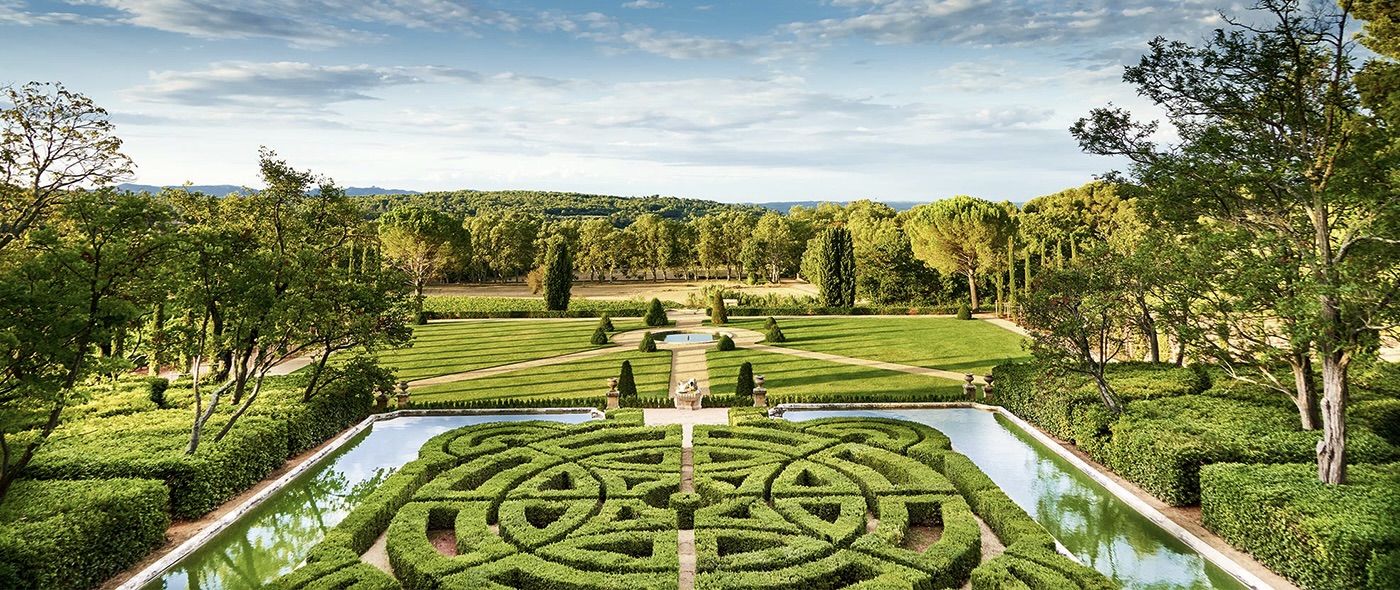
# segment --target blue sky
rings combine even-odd
[[[1215,10],[1224,0],[1165,2],[1142,0],[708,0],[522,0],[71,0],[55,2],[0,0],[0,84],[58,80],[109,109],[142,184],[256,184],[256,149],[265,144],[296,166],[329,175],[342,185],[434,190],[466,188],[560,190],[627,195],[659,194],[733,201],[814,200],[933,200],[959,194],[1020,201],[1087,182],[1115,162],[1082,154],[1066,129],[1078,118],[1109,102],[1153,117],[1153,110],[1119,79],[1156,34],[1193,41],[1222,24]]]

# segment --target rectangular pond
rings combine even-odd
[[[1126,588],[1152,590],[1243,589],[1247,587],[1145,517],[1014,424],[994,412],[970,409],[923,409],[813,411],[789,410],[782,417],[797,421],[831,417],[882,417],[918,422],[939,430],[951,439],[954,450],[967,456],[1083,564],[1093,567]]]

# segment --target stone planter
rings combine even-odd
[[[696,410],[701,409],[702,405],[703,394],[699,393],[677,393],[672,395],[676,409],[681,409]]]

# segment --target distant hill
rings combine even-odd
[[[848,205],[850,201],[784,201],[782,202],[769,202],[753,203],[754,206],[770,209],[785,214],[789,212],[792,207],[797,206],[801,206],[805,208],[817,208],[820,204],[828,202],[843,206]],[[927,203],[925,201],[878,201],[898,211],[904,211],[912,208],[918,205]]]
[[[420,194],[415,191],[399,189],[388,189],[373,186],[369,187],[348,187],[344,189],[349,196],[387,195],[405,195]],[[192,185],[189,189],[211,195],[225,195],[244,191],[243,187],[232,185]],[[163,188],[180,188],[180,185],[168,185],[164,187],[158,186],[126,183],[118,185],[117,189],[126,191],[157,193]]]
[[[510,190],[497,191],[458,190],[406,195],[377,195],[362,197],[366,207],[373,215],[381,214],[403,204],[416,204],[446,212],[466,216],[475,216],[483,213],[506,211],[550,217],[607,217],[620,224],[628,224],[642,214],[653,213],[669,219],[683,220],[703,216],[713,212],[735,210],[759,213],[763,209],[753,205],[722,203],[708,200],[658,196],[628,197],[561,192]]]

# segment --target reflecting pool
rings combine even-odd
[[[1125,588],[1161,590],[1174,589],[1243,589],[1247,587],[1118,499],[1078,469],[1013,424],[995,413],[972,409],[870,410],[866,411],[787,411],[783,417],[790,420],[862,416],[883,417],[919,422],[940,430],[950,438],[955,450],[967,456],[1014,500],[1063,544],[1080,561],[1111,577]]]
[[[589,413],[559,414],[408,417],[378,422],[274,495],[177,564],[162,577],[145,586],[146,589],[190,590],[253,590],[295,568],[315,544],[397,468],[416,458],[419,448],[432,436],[467,425],[500,421],[545,420],[579,424],[590,419]]]

